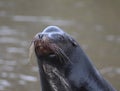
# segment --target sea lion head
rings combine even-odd
[[[77,43],[72,37],[63,31],[63,30],[56,26],[49,26],[42,31],[43,32],[37,33],[32,42],[32,45],[34,45],[34,49],[36,56],[38,60],[38,64],[40,72],[40,74],[42,82],[41,84],[43,89],[50,87],[49,89],[53,89],[48,91],[56,91],[55,89],[57,89],[57,91],[67,91],[71,91],[71,88],[69,83],[66,77],[66,74],[68,74],[66,70],[68,65],[72,64],[71,60],[70,59],[70,55],[72,55],[72,50],[77,47],[78,44]],[[48,85],[49,83],[49,87]]]
[[[61,29],[59,27],[55,26],[50,26],[46,28],[42,31],[44,32],[37,33],[33,41],[34,42],[35,52],[38,59],[43,59],[50,62],[50,61],[54,63],[51,64],[55,64],[56,66],[56,64],[63,65],[66,63],[69,63],[70,59],[69,61],[69,57],[72,52],[73,48],[77,46],[77,44],[75,40]]]

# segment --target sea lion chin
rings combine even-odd
[[[58,27],[56,26],[49,26],[43,30],[43,32],[38,33],[34,38],[31,45],[34,47],[35,55],[36,55],[39,68],[40,77],[41,91],[116,91],[101,75],[92,63],[91,61],[86,55],[80,46],[75,40],[75,39]]]

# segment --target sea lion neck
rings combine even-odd
[[[68,80],[70,81],[72,87],[83,91],[116,91],[101,75],[91,61],[87,56],[80,46],[79,46],[75,48],[73,53],[71,54],[70,59],[73,64],[69,66],[71,66],[71,70],[70,68],[69,71],[67,75],[68,76]],[[75,54],[80,54],[78,55],[73,55]]]

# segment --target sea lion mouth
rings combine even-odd
[[[51,44],[48,38],[45,40],[40,39],[34,40],[35,51],[37,56],[47,56],[53,54],[54,54],[53,46],[54,48],[55,46],[52,42]]]
[[[59,63],[64,64],[66,63],[71,61],[70,60],[66,54],[65,53],[63,49],[58,46],[60,45],[58,45],[49,38],[50,37],[44,36],[44,38],[42,39],[39,38],[39,39],[34,38],[31,44],[31,47],[34,47],[34,50],[33,49],[33,48],[29,50],[31,51],[32,50],[36,52],[35,53],[38,59],[42,59],[40,58],[45,59],[50,59],[48,60],[52,59],[56,59],[60,61],[57,63],[61,62]]]

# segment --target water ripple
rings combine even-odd
[[[24,48],[19,48],[13,47],[9,47],[8,49],[7,47],[7,52],[12,53],[19,53],[23,54],[24,53],[25,54],[26,53]]]
[[[107,35],[106,38],[107,41],[112,42],[120,43],[120,36],[111,35]]]
[[[37,80],[37,78],[32,76],[21,74],[19,75],[21,76],[19,76],[21,80],[23,80],[31,82],[36,82]]]
[[[1,80],[0,81],[0,90],[4,90],[6,87],[10,87],[11,85],[12,84],[8,81],[3,79]]]
[[[99,71],[103,74],[106,74],[110,76],[120,75],[120,68],[108,67],[106,67],[102,69]]]
[[[14,67],[12,66],[4,65],[0,67],[0,70],[3,71],[13,71],[14,69]]]
[[[0,39],[0,43],[19,43],[17,42],[21,40],[15,39],[17,38],[5,37],[1,37]]]
[[[0,29],[0,35],[16,35],[18,33],[13,29],[12,29],[7,26],[1,26]]]
[[[52,17],[48,16],[27,16],[15,15],[17,16],[12,16],[12,20],[18,22],[40,22],[52,25],[57,24],[55,25],[60,25],[64,26],[73,24],[73,21],[67,20],[63,20],[58,18],[56,19]]]
[[[15,6],[15,3],[10,1],[0,1],[0,7],[10,7],[8,8]]]
[[[0,64],[5,65],[14,66],[18,63],[14,60],[6,60],[0,59]]]
[[[28,42],[27,44],[27,41],[20,40],[16,38],[10,37],[0,37],[0,43],[2,43],[6,44],[4,43],[9,44],[7,43],[13,44],[17,44],[23,46],[27,46]]]

